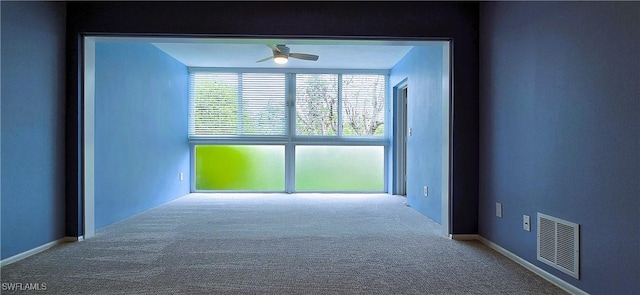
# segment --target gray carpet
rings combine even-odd
[[[566,294],[558,288],[476,241],[454,241],[441,236],[439,225],[405,205],[402,197],[382,195],[260,194],[222,194],[214,195],[192,194],[98,231],[96,236],[83,242],[65,244],[1,268],[2,283],[45,283],[47,291],[33,291],[34,294],[338,294]],[[2,294],[13,293],[3,290]]]

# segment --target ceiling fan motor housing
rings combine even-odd
[[[290,50],[290,48],[284,45],[277,45],[277,49],[279,49],[279,51],[275,50],[273,50],[274,57],[278,57],[280,56],[285,57],[285,58],[289,56]]]

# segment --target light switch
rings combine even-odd
[[[523,229],[526,231],[531,231],[530,216],[527,215],[523,215]]]

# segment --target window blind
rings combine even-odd
[[[222,73],[206,71],[191,71],[190,79],[189,138],[201,138],[227,136],[290,136],[287,132],[289,110],[287,106],[287,76],[283,73]],[[295,83],[295,92],[292,96],[295,101],[295,110],[291,113],[295,118],[295,136],[310,136],[380,137],[384,135],[386,80],[386,75],[364,74],[296,74],[290,76]]]
[[[242,124],[241,134],[248,135],[285,135],[286,131],[286,106],[285,83],[285,74],[246,73],[242,75],[242,101],[241,105],[242,109]]]
[[[226,73],[204,72],[190,72],[189,137],[230,136],[248,136],[257,135],[261,136],[278,135],[285,135],[286,129],[285,75],[276,73]]]

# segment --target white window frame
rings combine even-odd
[[[191,170],[190,186],[192,192],[264,192],[262,191],[249,191],[235,190],[231,191],[219,190],[196,190],[195,175],[195,145],[285,145],[285,193],[304,192],[295,190],[295,147],[299,145],[368,146],[384,146],[384,190],[378,193],[388,193],[388,167],[390,167],[388,152],[390,145],[391,128],[389,115],[390,103],[389,70],[378,70],[310,69],[265,69],[243,68],[213,68],[189,67],[189,73],[202,72],[225,73],[285,73],[285,88],[287,120],[286,125],[287,133],[283,136],[250,136],[242,135],[220,136],[199,136],[189,137]],[[330,136],[304,135],[296,135],[296,118],[295,97],[296,93],[295,80],[295,74],[338,74],[338,84],[341,84],[342,74],[349,75],[357,74],[368,75],[385,75],[385,81],[384,136],[342,136],[342,98],[341,87],[339,87],[338,102],[339,134]],[[362,193],[368,191],[326,191],[334,193]]]

